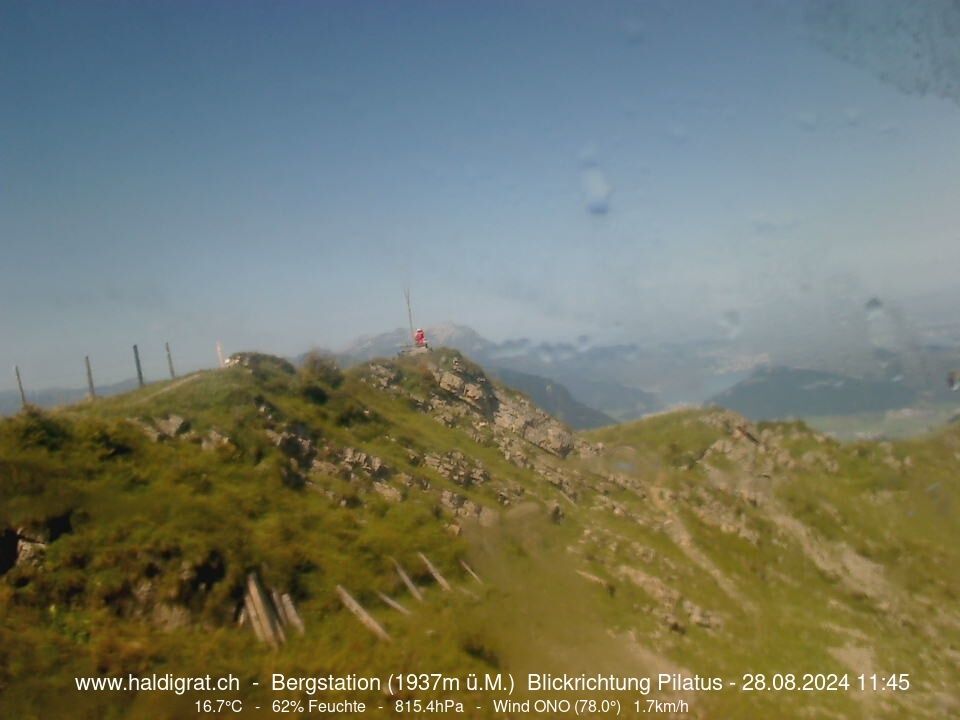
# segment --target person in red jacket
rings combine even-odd
[[[415,333],[414,338],[415,345],[418,347],[426,347],[427,344],[424,331],[420,328],[418,328]]]

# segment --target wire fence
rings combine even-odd
[[[98,395],[98,387],[95,381],[94,364],[89,355],[84,355],[84,363],[86,382],[86,397],[90,400],[96,399]],[[30,397],[37,394],[29,393],[25,386],[24,375],[19,365],[14,365],[14,372],[21,408],[26,408],[34,404],[42,403],[30,403]],[[135,372],[137,387],[142,388],[148,384],[144,374],[139,345],[132,345],[133,368]],[[163,346],[166,368],[170,380],[175,380],[177,376],[171,347],[169,342],[165,342]],[[219,340],[216,344],[217,361],[219,367],[223,367],[225,363],[222,346]],[[119,387],[128,389],[124,383],[108,386],[112,389]],[[74,397],[68,397],[68,401],[78,399]]]

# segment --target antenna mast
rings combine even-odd
[[[404,293],[408,314],[409,329],[410,329],[409,340],[412,344],[414,336],[414,328],[412,318],[412,313],[410,295],[410,291],[409,287],[404,289]]]

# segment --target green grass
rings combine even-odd
[[[716,410],[671,413],[582,435],[605,446],[598,456],[549,461],[579,483],[576,507],[561,499],[564,520],[551,522],[544,506],[561,496],[534,472],[508,463],[486,433],[473,440],[465,427],[448,428],[416,406],[438,392],[428,363],[451,369],[455,354],[443,351],[389,363],[399,376],[392,391],[376,390],[365,365],[342,375],[320,363],[298,372],[271,359],[152,385],[129,394],[48,412],[31,411],[0,422],[0,528],[55,536],[41,565],[23,564],[0,576],[0,698],[8,716],[101,718],[176,718],[195,715],[194,697],[77,694],[73,676],[138,673],[227,674],[263,681],[271,674],[442,672],[458,676],[492,671],[651,674],[678,669],[739,680],[743,673],[848,671],[829,650],[850,645],[869,648],[880,672],[915,672],[917,691],[888,705],[870,704],[855,694],[709,694],[688,698],[704,717],[939,717],[932,693],[956,688],[960,546],[955,516],[960,433],[956,428],[892,444],[823,442],[802,424],[761,423],[754,431],[773,433],[798,465],[759,479],[730,459],[715,456],[704,468],[704,452],[740,421]],[[370,479],[303,472],[309,483],[290,482],[290,461],[266,436],[270,427],[302,429],[321,454],[352,446],[380,457],[391,469],[429,481],[430,489],[404,488],[405,500],[394,505],[373,492]],[[247,572],[293,597],[308,629],[277,653],[234,623]],[[888,603],[822,571],[806,549],[777,523],[777,511],[801,522],[824,553],[848,549],[880,567],[893,594]],[[681,633],[666,627],[657,598],[620,575],[619,566],[636,567],[721,620],[718,629],[696,626],[682,606],[670,609],[686,624]],[[408,457],[410,451],[443,454],[456,450],[484,465],[492,480],[465,490]],[[500,522],[491,528],[459,519],[463,534],[453,538],[438,493],[446,488],[499,511]],[[385,625],[395,642],[380,643],[343,609],[333,589],[341,583]],[[179,414],[191,427],[183,437],[154,442],[137,426]],[[409,596],[391,566],[396,556],[428,592],[422,606]],[[452,582],[473,594],[441,592],[416,556],[422,550]],[[714,511],[743,523],[758,539],[754,544],[699,516]],[[499,507],[495,490],[506,485],[524,488],[524,496],[510,507]],[[808,450],[824,454],[837,463],[836,473],[799,461]],[[243,701],[266,706],[278,695],[245,685]],[[204,451],[200,442],[212,429],[231,439],[223,448]],[[416,612],[408,618],[387,607],[376,593],[392,595]],[[762,500],[755,506],[737,492],[762,482]],[[486,581],[478,586],[460,567],[467,559]],[[185,613],[181,626],[158,621],[178,607]],[[451,693],[472,707],[487,700],[464,691]],[[575,569],[603,578],[606,588],[575,573]],[[719,572],[736,594],[729,594],[711,573]],[[617,487],[610,475],[630,480],[632,487]]]

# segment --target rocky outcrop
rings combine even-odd
[[[201,448],[205,451],[214,451],[223,448],[229,448],[234,446],[231,439],[226,435],[215,429],[211,429],[206,435],[201,438]]]
[[[373,386],[385,390],[394,388],[400,379],[400,374],[395,368],[379,363],[370,363],[367,368],[368,372],[364,378],[364,381]]]
[[[190,423],[179,415],[171,414],[166,417],[151,421],[138,418],[128,418],[129,422],[136,426],[147,438],[154,442],[158,442],[175,438],[189,436]]]
[[[163,436],[170,438],[174,438],[183,434],[189,430],[189,423],[183,418],[172,413],[165,418],[155,421],[155,426]]]
[[[15,567],[27,565],[38,566],[42,564],[46,555],[48,545],[54,542],[62,536],[72,531],[71,511],[39,521],[26,523],[16,528],[8,528],[0,531],[0,575],[4,574]]]
[[[317,455],[317,449],[312,438],[303,427],[292,425],[278,430],[266,429],[265,433],[272,443],[285,455],[292,460],[302,469],[308,469]]]
[[[254,373],[255,375],[265,371],[274,370],[290,375],[295,374],[296,370],[290,362],[279,357],[267,354],[252,352],[240,352],[232,355],[224,362],[225,367],[242,367]]]
[[[453,351],[439,351],[417,359],[417,368],[408,370],[384,362],[371,363],[362,377],[364,382],[380,389],[406,396],[417,407],[448,427],[460,427],[475,441],[481,444],[496,444],[509,461],[521,467],[530,467],[526,446],[532,446],[557,457],[564,458],[574,451],[585,457],[595,455],[598,449],[576,438],[569,428],[539,408],[524,396],[495,385],[480,368]],[[425,378],[433,384],[422,385]]]
[[[499,522],[499,513],[494,509],[475,502],[461,494],[446,490],[440,492],[440,503],[442,508],[455,516],[463,518],[471,518],[477,520],[481,526],[488,527],[495,525]]]
[[[445,424],[452,427],[459,419],[467,418],[478,441],[490,435],[512,434],[545,451],[559,457],[566,457],[575,447],[574,436],[568,428],[519,394],[496,387],[487,377],[480,368],[469,363],[456,354],[441,356],[436,364],[430,365],[429,370],[440,392],[430,403],[431,411]]]
[[[619,576],[640,588],[655,602],[654,613],[664,625],[674,632],[685,635],[689,623],[708,629],[714,630],[722,627],[722,621],[717,614],[706,610],[692,601],[682,596],[680,592],[669,586],[660,579],[637,568],[622,564],[616,571]]]
[[[559,468],[556,460],[541,457],[534,459],[532,468],[537,474],[559,490],[571,500],[577,498],[580,489],[584,483],[584,479],[579,471],[567,467]]]
[[[385,478],[391,474],[390,470],[380,457],[348,447],[334,454],[339,458],[340,467],[348,470],[351,475],[358,473],[374,478]]]
[[[468,364],[457,355],[441,357],[439,365],[430,368],[431,373],[441,390],[467,404],[483,415],[488,417],[495,411],[499,400],[492,384],[480,368]]]
[[[573,434],[563,425],[525,399],[518,396],[512,396],[504,391],[497,391],[497,407],[493,417],[495,425],[520,437],[543,450],[559,457],[566,457],[574,447]]]
[[[400,502],[404,499],[401,490],[385,482],[373,482],[373,489],[386,500],[390,502]]]
[[[489,475],[480,461],[476,460],[470,460],[462,453],[458,451],[452,451],[443,455],[433,454],[428,454],[423,457],[423,464],[433,469],[446,478],[459,485],[466,487],[486,483],[489,479]]]

